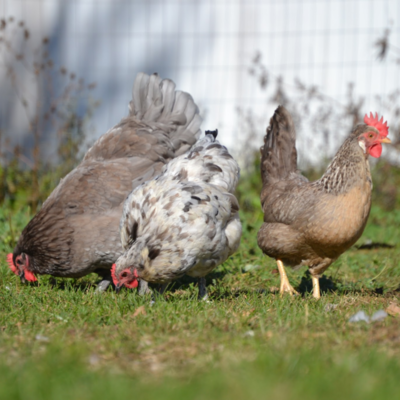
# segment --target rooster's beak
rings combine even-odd
[[[381,141],[381,143],[385,143],[390,144],[391,142],[391,140],[389,138],[385,137],[379,141]]]

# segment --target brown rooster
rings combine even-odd
[[[129,116],[97,140],[95,144],[89,149],[81,163],[63,179],[45,202],[40,210],[24,229],[14,250],[8,257],[10,267],[14,273],[20,276],[22,281],[36,281],[36,274],[48,274],[59,277],[81,277],[95,271],[105,278],[100,288],[105,289],[111,280],[110,271],[112,265],[123,252],[120,240],[119,225],[124,202],[129,193],[143,182],[152,178],[161,171],[162,167],[175,157],[186,152],[196,141],[200,134],[201,119],[198,113],[198,108],[189,94],[175,90],[175,84],[170,80],[162,80],[155,74],[151,76],[141,73],[135,79],[129,110]]]
[[[295,144],[296,136],[292,118],[286,109],[280,105],[271,119],[261,152],[262,157],[261,164],[262,184],[261,201],[264,214],[264,222],[258,233],[258,245],[265,254],[276,259],[281,279],[280,293],[288,292],[292,294],[297,293],[290,284],[284,269],[284,264],[293,267],[307,265],[312,277],[314,298],[320,298],[319,277],[339,256],[356,242],[363,232],[370,212],[372,183],[368,159],[369,155],[379,157],[382,151],[382,143],[390,143],[387,124],[372,115],[364,117],[365,124],[357,125],[343,144],[322,177],[314,182],[310,182],[297,171],[297,154]]]

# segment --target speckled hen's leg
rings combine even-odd
[[[137,290],[137,293],[141,296],[143,296],[147,294],[151,294],[152,292],[148,285],[148,282],[141,279],[139,279]]]
[[[159,294],[162,295],[163,295],[169,284],[170,283],[165,283],[161,285],[158,289]]]
[[[205,277],[202,277],[198,279],[198,290],[199,288],[198,296],[198,300],[204,300],[204,301],[208,299],[208,297],[206,285],[206,281]]]
[[[313,297],[317,299],[320,299],[320,291],[319,278],[314,276],[312,276],[313,290]]]
[[[282,296],[285,292],[289,292],[290,295],[297,295],[299,294],[290,284],[284,268],[283,262],[282,261],[278,259],[277,262],[278,268],[280,275],[281,282],[280,287],[280,293]]]
[[[154,303],[155,305],[156,297],[158,296],[162,296],[167,288],[169,284],[170,283],[166,283],[159,286],[156,292],[157,294],[149,289],[152,295],[152,299],[150,303],[151,307]]]

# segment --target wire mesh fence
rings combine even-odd
[[[323,111],[346,121],[336,140],[327,134],[339,128],[329,118],[321,121],[333,124],[328,132],[311,118],[301,125],[299,139],[300,153],[315,160],[331,153],[354,122],[351,112],[344,114],[349,107],[359,105],[358,114],[372,111],[385,112],[385,118],[396,118],[397,102],[388,100],[399,87],[399,67],[396,43],[400,43],[400,3],[395,0],[309,0],[252,1],[236,0],[186,1],[158,0],[72,0],[67,2],[50,0],[3,0],[0,4],[0,15],[7,24],[23,22],[29,33],[29,39],[16,35],[11,40],[16,51],[11,57],[2,41],[0,65],[0,128],[11,144],[19,144],[29,159],[33,143],[21,96],[33,104],[44,104],[50,93],[43,82],[37,83],[24,68],[14,67],[21,93],[16,93],[8,68],[16,63],[15,54],[33,53],[31,63],[43,38],[49,38],[48,53],[54,65],[53,71],[64,68],[87,83],[96,82],[96,88],[77,101],[76,112],[84,115],[87,109],[84,103],[90,97],[101,102],[90,117],[93,127],[88,136],[97,137],[126,115],[134,76],[139,71],[156,72],[175,81],[178,88],[191,93],[205,116],[204,129],[218,128],[223,142],[243,155],[247,149],[258,147],[269,118],[278,103],[289,99],[292,106],[303,104],[296,111],[300,117],[308,105],[309,114],[321,112],[320,105],[314,102],[316,95],[331,105]],[[54,77],[53,91],[63,91],[63,77]],[[383,58],[378,56],[386,43],[380,42],[386,37],[388,45]],[[51,140],[52,135],[49,127],[42,140]],[[46,151],[56,153],[56,146],[46,146]],[[315,146],[310,145],[311,137]]]

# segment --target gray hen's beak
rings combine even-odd
[[[21,282],[21,283],[25,284],[26,282],[25,274],[24,271],[21,271],[19,274],[19,275]]]

